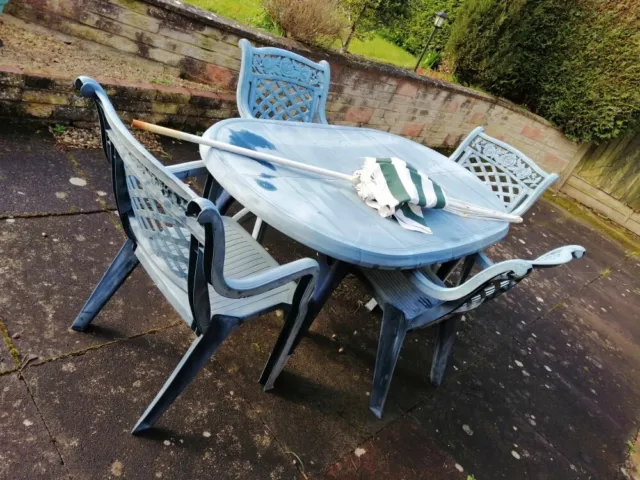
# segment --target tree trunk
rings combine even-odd
[[[357,29],[359,23],[364,13],[368,7],[365,5],[351,25],[350,30],[345,40],[342,45],[341,53],[346,53],[353,38]]]

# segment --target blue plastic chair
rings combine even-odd
[[[320,123],[327,124],[325,111],[330,81],[330,66],[325,60],[316,63],[300,55],[274,47],[253,48],[248,40],[242,39],[238,42],[242,52],[242,60],[237,92],[237,103],[241,117]]]
[[[134,269],[141,264],[164,296],[196,334],[196,338],[169,378],[133,428],[132,434],[139,433],[151,427],[188,385],[234,328],[250,318],[280,308],[287,312],[283,328],[276,344],[276,352],[290,349],[289,337],[299,329],[306,313],[308,300],[312,294],[319,268],[315,259],[302,259],[281,266],[233,219],[221,215],[212,202],[199,196],[180,180],[208,172],[201,161],[190,162],[165,168],[129,132],[120,120],[101,86],[89,77],[78,77],[76,84],[83,96],[94,100],[99,114],[103,148],[111,166],[115,198],[122,226],[128,238],[73,323],[72,328],[78,331],[85,330]],[[271,384],[283,367],[286,357],[275,363],[276,357],[269,359],[261,378],[262,383]]]
[[[554,173],[549,174],[537,166],[535,162],[518,150],[507,144],[485,134],[483,127],[477,127],[467,136],[449,158],[463,166],[473,173],[494,192],[503,203],[507,212],[522,216],[535,202],[542,195],[545,190],[560,177]]]
[[[242,53],[242,61],[236,96],[239,113],[242,118],[266,119],[328,124],[325,111],[330,83],[330,67],[327,61],[314,62],[300,55],[281,49],[270,47],[254,48],[248,40],[242,38],[238,43]],[[260,242],[263,238],[266,226],[260,218],[256,218],[251,235]],[[234,200],[218,187],[216,204],[225,210]],[[244,222],[253,214],[245,207],[234,217],[237,221]]]
[[[371,269],[362,269],[365,277],[371,285],[383,311],[383,315],[370,404],[370,409],[378,418],[382,417],[383,408],[391,383],[392,377],[406,333],[414,329],[437,325],[437,334],[430,375],[431,383],[436,387],[441,385],[454,345],[461,315],[504,293],[526,278],[534,269],[554,267],[584,256],[585,250],[582,246],[572,245],[555,249],[533,260],[509,260],[494,264],[485,254],[481,253],[466,257],[461,269],[447,283],[433,270],[428,268],[410,271],[387,271]],[[475,266],[481,269],[473,278],[467,279]]]

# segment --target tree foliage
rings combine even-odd
[[[446,54],[455,63],[456,75],[460,79],[521,104],[562,127],[567,136],[586,141],[599,141],[614,138],[640,125],[640,41],[639,0],[468,0],[460,10],[449,39]]]
[[[406,0],[406,16],[398,21],[386,22],[381,31],[382,36],[415,55],[419,55],[424,47],[429,36],[433,29],[435,14],[440,11],[445,11],[449,19],[439,31],[434,36],[430,45],[430,51],[439,52],[443,50],[449,36],[452,24],[455,20],[458,9],[464,0]]]
[[[406,20],[408,12],[408,5],[406,0],[340,0],[340,6],[347,20],[348,26],[347,31],[342,40],[342,50],[347,51],[350,43],[353,38],[365,39],[371,36],[378,30],[385,25],[390,23],[399,24]]]

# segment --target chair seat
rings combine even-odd
[[[174,244],[168,245],[171,251],[169,255],[161,256],[157,244],[167,245],[166,241],[158,241],[163,234],[153,234],[139,224],[139,220],[132,216],[130,220],[131,228],[139,245],[135,253],[140,262],[172,305],[190,326],[193,321],[188,299],[187,272],[176,269],[176,263],[171,261],[171,255],[183,255],[188,258],[188,249]],[[243,278],[277,266],[276,260],[240,225],[229,217],[222,217],[224,225],[225,239],[225,251],[224,274],[226,278]],[[291,304],[296,284],[291,282],[273,290],[247,298],[233,299],[220,295],[209,284],[209,295],[212,314],[220,314],[243,318],[250,316],[257,311],[264,311],[283,303]],[[190,235],[188,231],[179,227],[183,237],[188,239]]]
[[[386,270],[362,268],[361,270],[375,291],[375,295],[382,303],[389,304],[404,312],[407,319],[412,319],[420,315],[426,311],[440,305],[445,302],[429,296],[422,292],[414,286],[404,273],[399,270]]]

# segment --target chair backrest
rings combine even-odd
[[[163,281],[170,280],[180,288],[186,291],[189,266],[189,249],[192,236],[204,243],[205,233],[203,227],[191,216],[187,216],[188,202],[201,198],[149,153],[130,133],[119,118],[102,87],[90,77],[79,77],[76,81],[76,87],[80,89],[83,96],[94,99],[99,115],[104,151],[111,165],[113,184],[117,208],[125,233],[136,245],[136,249],[144,249],[157,268],[163,273]]]
[[[239,45],[242,51],[242,62],[237,91],[237,102],[240,115],[244,118],[255,118],[298,121],[312,123],[327,123],[325,110],[330,80],[330,67],[326,61],[313,62],[300,55],[274,47],[253,48],[248,40],[241,38]]]
[[[485,134],[483,127],[476,127],[465,139],[449,158],[471,171],[493,191],[503,203],[506,211],[517,215],[521,215],[528,210],[542,193],[554,182],[558,179],[558,175],[554,173],[550,174],[545,172],[523,153],[507,144]]]

